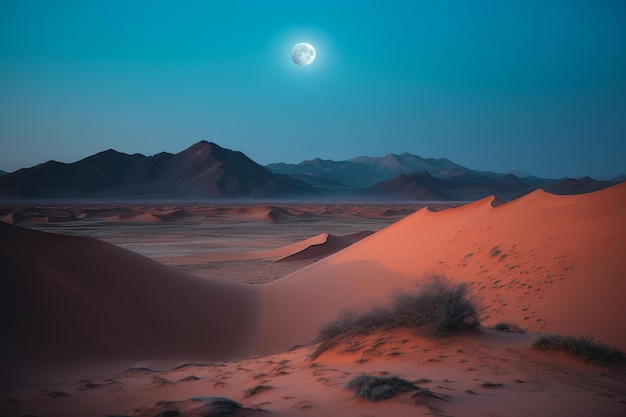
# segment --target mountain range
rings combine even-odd
[[[70,164],[51,161],[0,176],[0,198],[10,199],[123,198],[139,199],[258,198],[330,196],[357,199],[383,199],[446,200],[467,201],[494,195],[503,200],[513,199],[539,188],[555,194],[579,194],[598,190],[622,181],[599,181],[588,177],[578,178],[549,179],[472,170],[445,159],[424,158],[408,153],[378,157],[361,156],[347,161],[338,161],[315,159],[296,164],[276,163],[262,167],[242,153],[223,148],[212,142],[201,141],[176,155],[164,152],[151,156],[126,154],[110,149]]]
[[[285,175],[273,173],[252,161],[242,153],[229,150],[205,141],[201,141],[178,154],[160,153],[149,157],[139,154],[130,155],[111,150],[104,151],[76,162],[68,164],[51,161],[26,169],[22,169],[0,178],[0,196],[7,198],[24,199],[94,197],[104,198],[121,197],[146,198],[202,198],[245,197],[260,198],[316,192],[313,188],[305,183]]]
[[[513,199],[539,188],[554,194],[580,194],[602,189],[625,180],[622,176],[610,181],[601,181],[586,177],[579,179],[568,178],[556,179],[540,178],[528,175],[500,174],[469,169],[444,158],[424,158],[408,153],[397,155],[392,153],[382,157],[369,157],[363,156],[344,161],[337,161],[317,159],[304,161],[298,164],[275,163],[265,166],[273,172],[286,174],[306,182],[314,187],[320,187],[329,190],[359,190],[356,194],[401,199],[432,200],[474,200],[493,195],[505,200]],[[328,186],[321,186],[325,181]]]

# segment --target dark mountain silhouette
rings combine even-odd
[[[377,194],[392,195],[397,198],[427,200],[437,200],[442,201],[455,199],[449,195],[445,194],[442,190],[446,188],[446,180],[441,180],[433,177],[428,172],[420,171],[416,171],[409,174],[400,174],[386,181],[381,182],[365,190],[367,194]]]
[[[322,191],[351,191],[353,188],[345,184],[339,182],[335,180],[329,178],[303,174],[289,174],[290,177],[297,179],[304,182],[313,187]],[[288,175],[286,174],[277,174],[280,175]]]
[[[282,196],[317,195],[324,193],[335,197],[350,198],[369,198],[470,201],[492,195],[504,200],[511,200],[539,188],[555,194],[573,194],[586,193],[608,187],[619,181],[600,181],[587,177],[582,178],[544,179],[526,175],[522,177],[514,175],[472,170],[445,159],[424,158],[407,153],[399,155],[389,154],[383,157],[359,157],[346,161],[314,159],[296,164],[277,163],[262,167],[242,153],[223,148],[213,143],[202,141],[177,154],[161,153],[149,157],[139,154],[129,155],[110,149],[70,164],[53,161],[17,171],[0,177],[0,197],[12,199],[113,198],[218,198],[239,197],[266,198]]]
[[[0,176],[8,175],[8,172],[6,172],[2,170],[0,170]]]
[[[607,181],[596,180],[587,176],[579,179],[565,178],[544,186],[544,190],[553,194],[565,195],[574,194],[581,194],[595,191],[614,185],[615,183]]]
[[[68,164],[52,161],[29,168],[20,170],[0,178],[0,196],[14,198],[131,197],[135,198],[204,197],[268,197],[299,194],[314,191],[308,184],[284,175],[274,174],[251,160],[242,153],[225,149],[213,143],[202,141],[177,154],[162,153],[149,157],[139,154],[130,155],[111,150],[104,151],[76,162]]]
[[[390,179],[377,184],[363,191],[367,194],[377,194],[389,198],[410,199],[470,201],[493,195],[502,200],[512,200],[540,188],[554,194],[581,194],[599,190],[611,186],[613,182],[595,180],[588,177],[577,179],[566,178],[559,180],[540,179],[533,177],[520,178],[512,174],[496,176],[487,176],[470,172],[445,179],[436,178],[428,173],[419,171],[409,174],[400,174]]]

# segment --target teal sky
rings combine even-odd
[[[521,170],[534,175],[553,177],[588,175],[606,179],[626,172],[626,2],[620,0],[558,1],[412,1],[396,0],[374,1],[113,1],[64,1],[0,0],[0,168],[9,171],[51,160],[70,162],[109,148],[129,153],[179,152],[202,138],[243,152],[259,163],[295,162],[316,157],[339,160],[357,156],[409,152],[426,157],[445,157],[470,168],[503,172]],[[311,42],[317,49],[317,59],[308,67],[295,66],[290,57],[291,47],[299,41]]]

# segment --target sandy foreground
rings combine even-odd
[[[411,214],[409,207],[397,207],[390,225],[372,234],[354,229],[315,235],[286,245],[243,251],[200,251],[150,259],[129,250],[91,238],[53,234],[9,224],[34,221],[23,212],[6,210],[0,229],[0,260],[3,272],[0,320],[8,342],[2,345],[0,411],[6,416],[140,416],[209,415],[217,397],[226,397],[242,405],[233,415],[388,416],[444,415],[461,416],[595,415],[621,416],[626,414],[626,369],[593,366],[565,356],[528,349],[538,332],[587,335],[626,350],[625,302],[626,271],[626,185],[622,184],[596,193],[574,196],[555,196],[537,191],[505,205],[491,198],[454,208],[433,212],[425,207]],[[444,274],[455,282],[467,282],[483,306],[483,327],[479,332],[437,339],[422,338],[404,329],[351,338],[313,360],[311,342],[321,325],[334,319],[344,308],[363,309],[385,304],[394,292],[411,290],[430,273]],[[306,266],[265,284],[248,284],[189,274],[171,267],[176,265],[259,260],[273,264],[307,262]],[[356,398],[344,386],[354,375],[398,375],[424,388],[375,403]],[[293,225],[330,214],[321,211],[239,206],[228,214],[233,220]],[[154,222],[164,215],[172,225],[198,213],[180,208],[149,212],[128,208],[132,214],[112,213],[109,207],[106,220]],[[495,323],[511,321],[529,330],[526,335],[494,331]],[[347,204],[337,216],[355,222],[359,215]],[[83,214],[73,211],[73,222]]]

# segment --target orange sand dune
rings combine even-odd
[[[295,243],[271,250],[239,252],[212,252],[190,255],[174,257],[165,257],[157,259],[159,261],[169,265],[181,265],[193,263],[206,263],[222,261],[253,260],[263,259],[278,262],[312,260],[322,258],[337,252],[358,241],[374,233],[370,231],[363,231],[357,233],[339,236],[326,233],[323,233]]]
[[[487,325],[508,319],[532,331],[588,334],[626,349],[626,329],[623,322],[614,318],[624,315],[623,291],[624,287],[626,224],[623,208],[626,204],[626,183],[596,193],[574,196],[555,196],[539,191],[495,208],[489,198],[468,205],[439,212],[421,210],[327,258],[275,282],[260,286],[238,285],[204,279],[180,273],[125,250],[93,239],[54,235],[0,223],[0,260],[4,268],[0,320],[15,342],[1,347],[6,365],[12,357],[49,358],[59,355],[75,359],[99,357],[193,357],[214,359],[279,350],[312,340],[318,328],[346,307],[365,307],[384,302],[393,291],[412,287],[426,272],[444,273],[453,280],[468,282],[482,302]],[[316,245],[332,241],[322,235],[276,256],[305,256],[318,249]]]
[[[220,210],[220,215],[228,215],[246,221],[261,221],[274,223],[278,223],[292,220],[310,218],[315,216],[309,212],[297,213],[290,212],[289,210],[278,207],[270,206],[246,206],[242,207],[229,208],[225,210]]]
[[[585,415],[623,416],[626,404],[624,367],[601,369],[555,354],[528,350],[529,342],[536,336],[502,333],[490,330],[438,339],[424,339],[405,329],[350,338],[312,361],[311,346],[288,348],[312,341],[318,328],[346,307],[365,308],[385,302],[393,292],[412,288],[426,273],[443,273],[455,281],[469,283],[483,306],[486,326],[509,320],[534,332],[587,334],[626,350],[625,302],[626,240],[626,183],[591,194],[559,197],[539,191],[498,207],[492,198],[441,212],[424,209],[304,269],[266,285],[234,284],[182,274],[131,252],[97,240],[49,234],[0,223],[0,327],[7,342],[0,346],[0,414],[9,416],[40,415],[69,417],[110,413],[146,417],[178,410],[192,414],[201,411],[203,397],[224,395],[249,409],[262,408],[277,416],[450,415],[476,416]],[[430,390],[437,398],[413,391],[375,404],[354,398],[344,386],[354,375],[398,375]],[[154,360],[232,360],[225,363],[172,366],[161,372],[140,367],[123,373],[97,371],[96,366]],[[28,376],[49,369],[78,372],[77,365],[91,365],[84,375],[47,383],[28,383]],[[288,248],[292,256],[309,255],[322,247],[337,244],[325,233]],[[246,409],[233,415],[261,415]]]
[[[328,256],[333,253],[337,252],[347,247],[372,234],[369,230],[358,233],[340,236],[324,233],[315,237],[300,243],[306,243],[306,247],[299,249],[300,244],[293,245],[284,248],[286,252],[292,252],[279,258],[278,261],[294,261],[318,258]]]
[[[161,210],[145,209],[140,211],[120,214],[115,214],[103,217],[102,220],[113,221],[136,222],[146,222],[150,223],[155,222],[170,222],[182,219],[191,215],[188,212],[182,209],[165,209]]]
[[[263,293],[263,326],[258,350],[267,352],[310,341],[321,324],[332,319],[345,307],[366,307],[383,302],[393,291],[410,288],[427,273],[443,273],[453,280],[469,283],[484,306],[487,325],[503,321],[513,321],[533,332],[552,332],[593,335],[604,342],[626,348],[626,324],[620,318],[626,314],[624,299],[626,262],[626,183],[594,193],[574,196],[557,196],[538,191],[509,203],[493,208],[491,197],[460,207],[439,212],[423,209],[332,256],[265,286]]]

